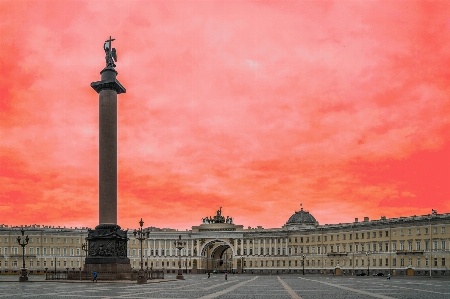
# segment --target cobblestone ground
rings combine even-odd
[[[382,298],[386,299],[390,298],[409,299],[421,298],[446,299],[450,298],[450,278],[406,277],[393,277],[390,281],[383,277],[342,277],[306,275],[274,275],[270,276],[242,275],[233,275],[229,274],[226,282],[223,275],[212,275],[209,279],[202,275],[187,275],[185,280],[174,280],[174,276],[166,276],[165,282],[138,285],[134,282],[127,281],[117,282],[106,282],[100,281],[96,283],[84,281],[64,282],[45,281],[42,277],[30,277],[30,282],[20,284],[17,277],[0,277],[0,298],[121,298],[166,298],[237,299],[247,298],[306,299],[325,299]]]

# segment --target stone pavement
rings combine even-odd
[[[217,274],[208,279],[205,275],[187,275],[185,280],[175,280],[175,275],[167,275],[164,283],[153,282],[145,285],[138,285],[134,282],[128,281],[114,282],[100,281],[96,283],[88,281],[45,281],[43,276],[31,276],[29,283],[18,283],[18,276],[0,276],[0,298],[97,298],[101,299],[118,298],[171,298],[232,299],[255,298],[299,299],[354,299],[358,298],[409,299],[423,298],[444,299],[450,298],[450,279],[446,277],[437,278],[419,277],[393,277],[390,281],[383,277],[372,277],[304,275],[235,275],[229,274],[226,282],[223,275]]]

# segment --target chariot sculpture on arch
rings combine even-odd
[[[116,40],[114,39],[110,36],[109,40],[106,40],[104,44],[104,46],[106,65],[107,69],[109,67],[113,68],[116,67],[115,63],[113,62],[117,62],[117,58],[116,49],[114,48],[112,48],[112,41]]]

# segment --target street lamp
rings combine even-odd
[[[17,241],[22,248],[23,262],[23,266],[21,270],[21,275],[19,278],[19,282],[23,282],[28,281],[27,270],[25,267],[25,246],[27,246],[29,241],[28,234],[24,239],[24,230],[22,227],[21,232],[22,237],[18,236],[17,239]]]
[[[367,260],[367,268],[368,266],[367,270],[368,268],[367,272],[367,276],[369,276],[369,268],[370,260],[369,255],[370,257],[370,252],[366,252]]]
[[[305,263],[305,259],[306,255],[304,253],[302,256],[302,263],[303,269],[302,270],[304,276],[305,274],[305,269],[304,271]]]
[[[244,264],[245,258],[243,257],[241,257],[241,269],[243,275],[244,273]]]
[[[179,263],[178,261],[179,266],[178,275],[177,273],[176,279],[184,279],[182,272],[181,265],[181,249],[182,249],[186,246],[186,242],[181,241],[181,236],[180,234],[178,240],[174,242],[174,247],[178,249],[179,259]]]
[[[139,221],[140,227],[138,230],[134,230],[133,233],[136,238],[140,241],[140,248],[141,246],[140,253],[140,269],[138,272],[137,284],[143,284],[147,282],[147,278],[145,277],[145,273],[143,267],[143,260],[142,255],[143,251],[142,244],[145,239],[149,237],[149,233],[147,230],[146,234],[143,230],[143,226],[144,222],[143,221],[141,217],[140,223]]]
[[[81,247],[81,248],[85,253],[85,258],[87,257],[88,251],[88,245],[87,243],[83,243]],[[81,263],[80,267],[82,264],[82,256],[81,259]]]

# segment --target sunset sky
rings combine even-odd
[[[347,222],[367,216],[371,219],[429,214],[433,208],[440,213],[450,213],[450,1],[225,1],[0,1],[0,223],[12,225],[30,224],[95,227],[98,223],[98,95],[90,86],[91,82],[100,80],[100,72],[105,65],[103,42],[111,36],[116,39],[118,79],[128,92],[118,95],[118,177],[118,224],[124,228],[136,228],[142,216],[146,226],[169,227],[184,230],[201,223],[201,218],[213,215],[222,206],[223,215],[233,217],[236,224],[247,226],[281,227],[302,204],[321,224]]]

